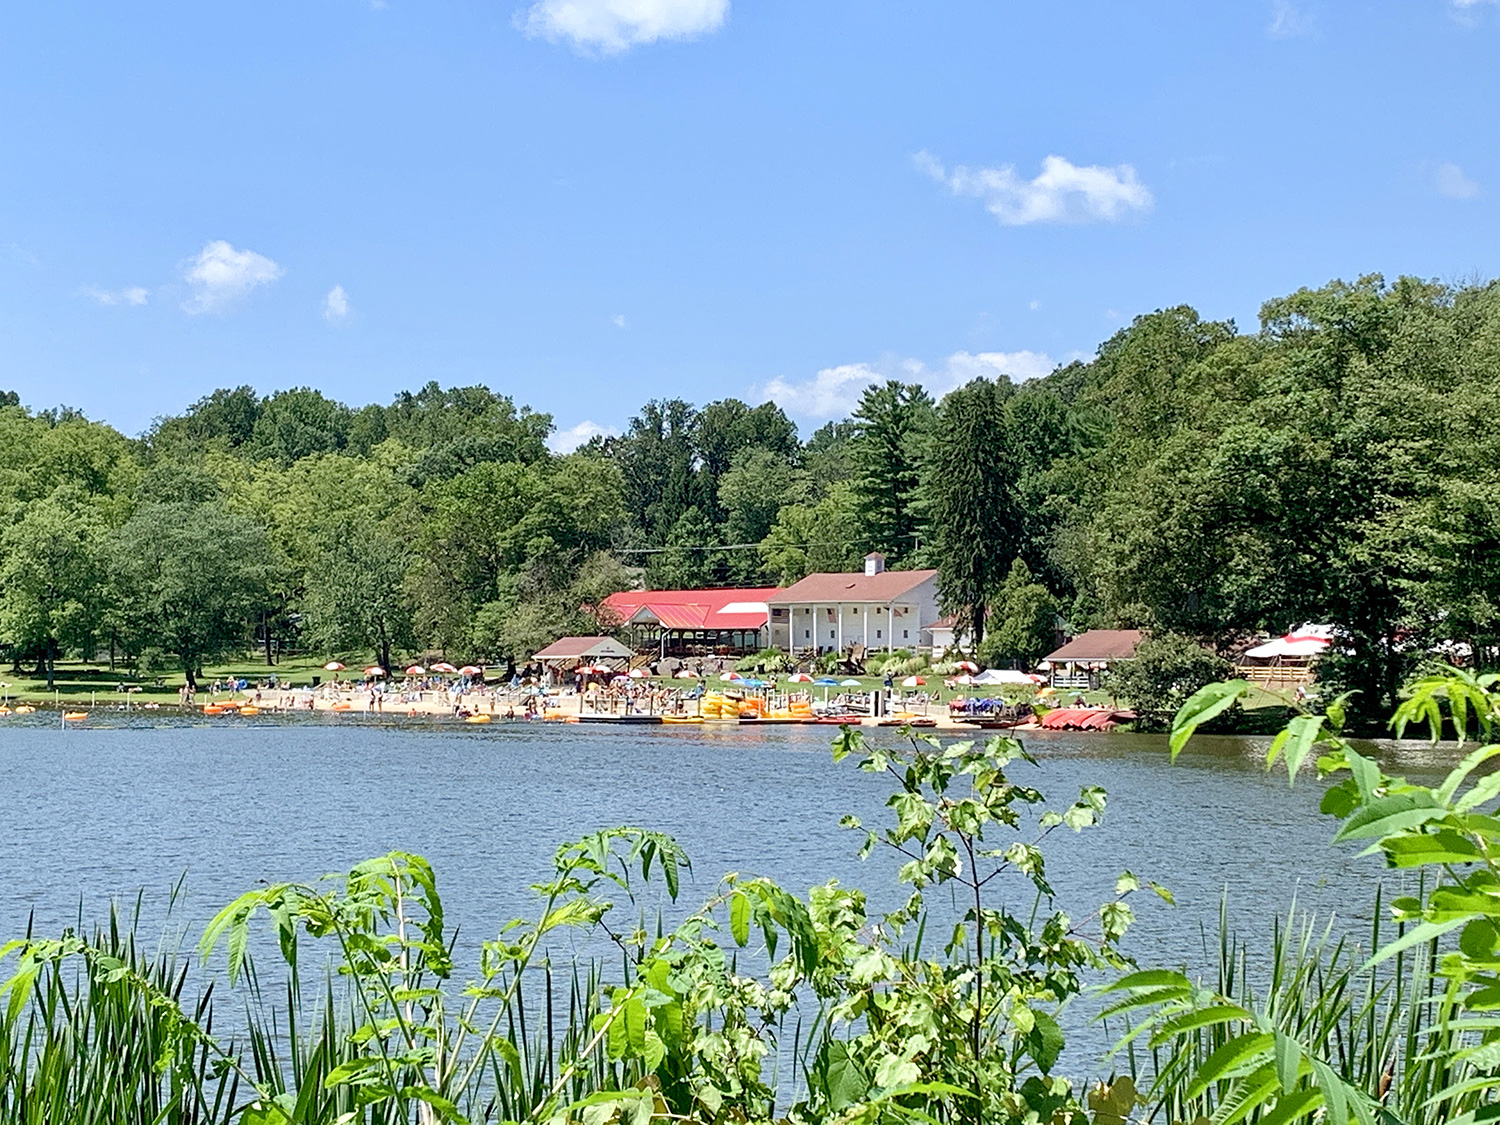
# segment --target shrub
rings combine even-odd
[[[794,664],[791,658],[779,648],[770,647],[740,658],[735,665],[735,670],[742,673],[747,672],[782,673],[791,670]]]
[[[1173,633],[1152,634],[1140,643],[1133,660],[1120,661],[1110,667],[1103,686],[1118,699],[1139,712],[1141,725],[1160,728],[1187,699],[1204,686],[1222,680],[1231,670],[1231,664],[1189,637]]]

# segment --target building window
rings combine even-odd
[[[829,636],[831,641],[836,639],[836,630],[830,630]]]
[[[804,639],[810,639],[810,630],[804,630]]]
[[[856,607],[852,607],[851,612],[852,614],[857,615],[859,612],[859,607],[855,606]]]
[[[876,636],[877,640],[881,638],[882,632],[880,629],[877,629]]]
[[[909,630],[903,630],[903,639],[909,639]]]

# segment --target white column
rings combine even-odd
[[[836,627],[837,637],[837,646],[840,653],[844,652],[843,635],[843,625],[845,610],[844,604],[840,603],[836,609],[836,615],[837,623]]]

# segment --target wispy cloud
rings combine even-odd
[[[590,420],[585,420],[568,429],[556,431],[548,438],[547,443],[552,452],[561,454],[571,452],[595,437],[606,436],[616,436],[621,432],[613,427],[602,426]]]
[[[627,329],[627,321],[624,314],[617,314],[611,318],[611,323],[619,329]]]
[[[528,35],[569,43],[579,51],[615,54],[663,39],[690,39],[718,30],[726,20],[730,8],[729,0],[538,0],[516,18],[517,25]]]
[[[350,314],[351,308],[347,293],[341,285],[335,284],[324,298],[322,313],[325,320],[331,322],[342,321]]]
[[[1279,39],[1300,37],[1312,34],[1315,28],[1312,16],[1286,0],[1274,0],[1272,7],[1272,19],[1266,30],[1268,36]]]
[[[1151,194],[1128,163],[1116,166],[1077,166],[1061,156],[1050,155],[1043,160],[1041,172],[1030,181],[1019,176],[1012,165],[984,168],[955,167],[950,171],[931,154],[923,151],[913,157],[917,167],[955,194],[983,199],[986,207],[1004,226],[1049,222],[1117,221],[1134,212],[1149,210],[1154,201]]]
[[[860,362],[821,369],[810,380],[796,381],[777,376],[758,389],[760,401],[773,401],[793,416],[814,421],[845,417],[853,411],[867,386],[891,378],[921,384],[936,398],[974,379],[1009,379],[1019,383],[1049,374],[1058,364],[1045,353],[1022,350],[1013,353],[956,351],[935,367],[916,359],[888,360],[873,364]]]
[[[235,249],[228,241],[216,240],[207,243],[197,256],[185,264],[183,274],[193,292],[183,307],[190,314],[221,312],[233,305],[257,287],[274,282],[284,274],[283,268],[270,259],[252,251]]]
[[[1438,165],[1434,178],[1434,185],[1439,194],[1447,198],[1464,200],[1476,198],[1480,193],[1480,184],[1465,174],[1461,167],[1455,163],[1449,162]]]
[[[80,289],[80,294],[87,297],[104,306],[143,306],[149,301],[149,291],[143,287],[128,287],[117,290],[109,290],[96,286],[86,286]]]

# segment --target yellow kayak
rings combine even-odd
[[[465,718],[465,722],[471,724],[485,724],[491,722],[491,716],[487,714],[475,714]]]
[[[665,724],[677,724],[681,725],[692,724],[700,725],[706,721],[700,716],[693,716],[661,715],[661,721]]]

